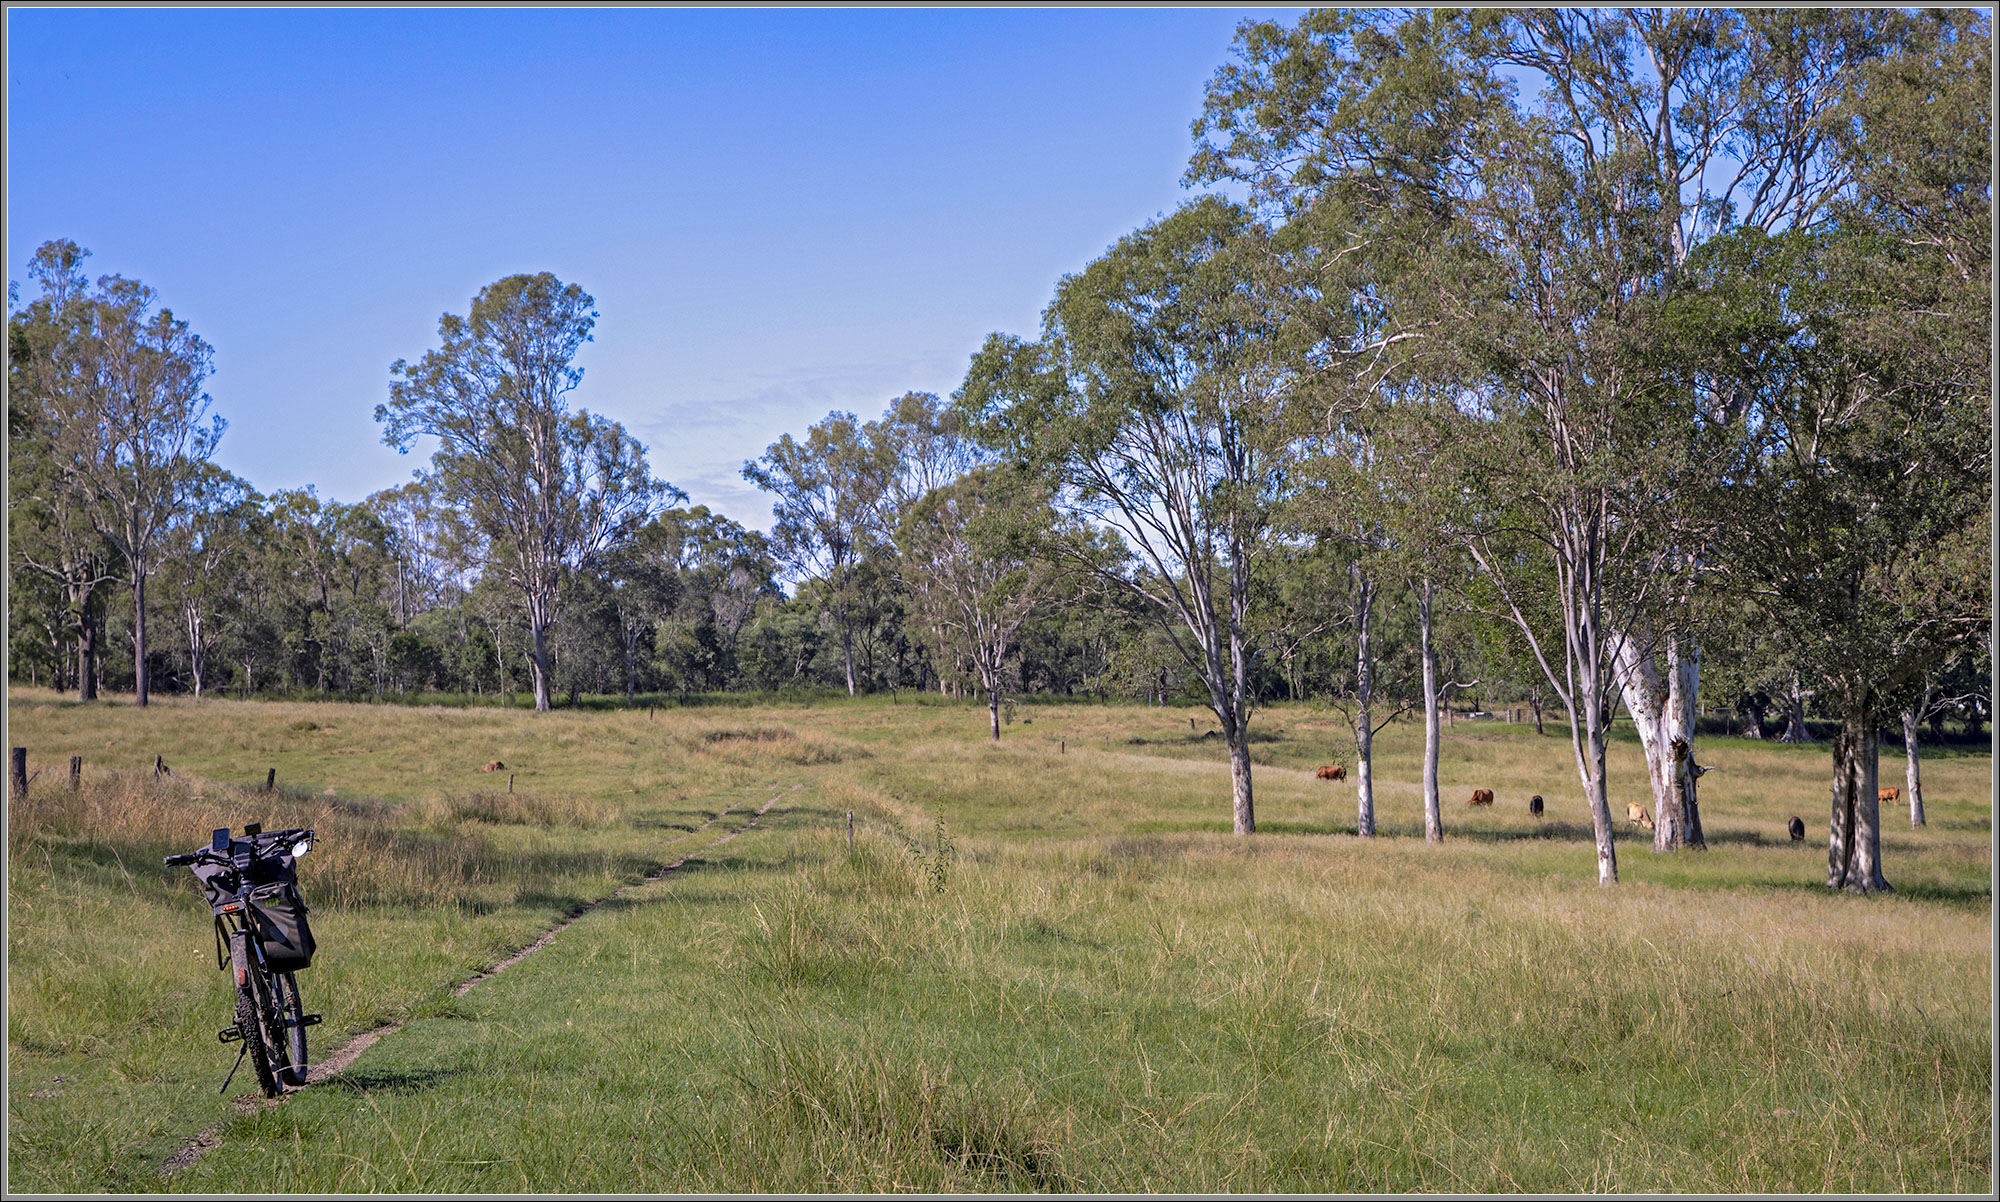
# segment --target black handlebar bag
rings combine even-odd
[[[254,884],[249,897],[250,916],[269,969],[276,972],[292,972],[309,967],[317,947],[307,919],[307,906],[298,890],[295,860],[289,853],[253,861],[251,871]],[[202,864],[193,869],[214,906],[234,900],[239,876],[233,866]]]

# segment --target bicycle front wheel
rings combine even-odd
[[[260,1086],[267,1097],[276,1097],[280,1090],[273,1068],[273,1061],[281,1054],[271,1037],[270,1002],[264,975],[248,942],[251,936],[246,932],[237,932],[230,937],[230,958],[238,985],[236,1013],[237,1027]]]
[[[272,973],[273,996],[278,1020],[284,1035],[283,1049],[288,1063],[276,1073],[280,1084],[293,1087],[302,1087],[307,1083],[308,1067],[304,1012],[301,996],[293,972]]]

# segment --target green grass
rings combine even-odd
[[[983,740],[983,709],[892,700],[554,716],[269,702],[74,707],[19,690],[11,706],[14,741],[47,768],[10,824],[10,1184],[14,1189],[275,1192],[1077,1191],[1989,1191],[1991,1187],[1991,760],[1958,754],[1926,760],[1927,828],[1886,824],[1887,898],[1826,894],[1824,847],[1791,845],[1783,824],[1796,812],[1819,834],[1830,772],[1825,749],[1704,740],[1706,852],[1658,856],[1620,832],[1621,885],[1600,889],[1567,741],[1492,722],[1454,728],[1445,759],[1447,842],[1426,846],[1415,786],[1421,729],[1398,723],[1377,741],[1378,839],[1354,837],[1354,788],[1310,776],[1338,756],[1328,713],[1280,706],[1259,718],[1256,837],[1230,837],[1222,750],[1189,730],[1185,708],[1024,706],[999,747]],[[300,791],[281,800],[328,837],[303,867],[322,954],[303,978],[319,1053],[386,1020],[407,1021],[334,1082],[243,1113],[213,1093],[230,1057],[212,1038],[228,1007],[192,884],[157,858],[277,804],[242,789],[274,764]],[[754,830],[590,913],[542,951],[456,999],[448,988],[572,909],[727,831],[778,788],[797,784]],[[222,1145],[169,1179],[156,1167],[185,1137],[221,1122]],[[1613,745],[1613,802],[1645,798],[1636,748]],[[90,760],[87,800],[43,796],[72,753]],[[189,782],[156,790],[148,777],[157,751]],[[478,766],[495,757],[521,772],[513,795]],[[1493,787],[1500,804],[1468,812],[1470,788]],[[1549,799],[1546,824],[1526,815],[1529,791]]]

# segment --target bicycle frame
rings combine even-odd
[[[267,961],[253,910],[253,899],[266,890],[291,887],[286,883],[257,881],[259,864],[280,859],[288,846],[294,857],[305,854],[314,843],[314,831],[302,828],[264,833],[259,824],[247,824],[242,839],[231,838],[227,827],[214,832],[209,847],[186,855],[167,857],[167,865],[207,866],[219,870],[201,878],[212,907],[218,970],[232,965],[232,949],[240,936],[246,962],[236,966],[235,985],[239,997],[238,1022],[217,1031],[218,1041],[245,1043],[222,1088],[225,1092],[244,1056],[252,1050],[249,1036],[255,1034],[258,1076],[267,1093],[275,1096],[278,1082],[303,1085],[306,1071],[302,1030],[294,1038],[282,1032],[319,1024],[321,1015],[305,1015],[291,973],[273,970]],[[261,1030],[253,1033],[243,1030],[244,1013],[255,1014]]]

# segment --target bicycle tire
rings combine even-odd
[[[302,999],[293,972],[271,974],[275,1008],[284,1036],[284,1048],[287,1064],[277,1072],[278,1081],[285,1086],[302,1087],[307,1083],[308,1061]]]
[[[236,1009],[237,1027],[259,1084],[266,1097],[276,1097],[281,1091],[272,1067],[273,1055],[267,1038],[270,1011],[264,978],[248,945],[249,932],[238,932],[230,937],[230,956],[233,970],[239,983]]]

